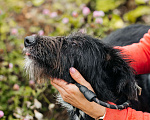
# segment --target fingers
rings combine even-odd
[[[61,79],[54,78],[51,82],[52,85],[56,85],[54,87],[56,86],[57,88],[56,89],[58,88],[59,90],[58,91],[60,92],[59,90],[61,90],[61,89],[59,89],[59,88],[61,88],[64,90],[68,93],[72,92],[73,90],[75,90],[76,87],[76,85],[70,83],[68,84],[67,82]],[[57,86],[56,86],[57,85]]]
[[[59,92],[64,101],[69,103],[70,99],[70,95],[65,89],[60,86],[56,84],[52,81],[51,82],[51,83]],[[57,79],[57,81],[58,81],[58,80]]]
[[[54,82],[52,80],[51,83],[59,92],[64,92],[65,90]]]
[[[87,82],[83,77],[75,68],[71,67],[70,70],[70,74],[73,79],[77,82],[81,84],[83,84]]]
[[[78,72],[75,68],[71,67],[70,70],[70,74],[73,79],[78,83],[85,86],[91,90],[93,91],[92,87],[91,86],[83,77],[79,72],[79,70]]]
[[[150,38],[150,34],[146,33],[145,35],[144,33],[144,38],[149,40]]]
[[[69,87],[67,82],[62,79],[60,79],[54,78],[51,82],[52,85],[55,84],[64,89],[67,89]]]

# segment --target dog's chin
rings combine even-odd
[[[35,70],[35,66],[33,60],[31,59],[27,56],[25,56],[25,64],[24,68],[26,72],[29,76],[30,79],[34,80],[35,79],[35,75],[34,77],[35,74],[34,72]]]
[[[32,60],[29,56],[25,56],[25,64],[24,68],[26,72],[27,75],[29,75],[29,79],[31,80],[35,80],[37,82],[41,82],[39,83],[43,82],[46,82],[47,80],[43,73],[44,73],[44,69],[39,67],[38,66],[37,62],[33,59]]]

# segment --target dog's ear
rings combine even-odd
[[[122,55],[120,55],[120,51],[119,51],[115,49],[110,50],[112,51],[107,52],[105,60],[106,60],[105,65],[105,70],[109,78],[106,82],[108,82],[107,84],[110,89],[115,93],[113,94],[118,96],[117,97],[124,94],[129,100],[137,100],[137,89],[136,82],[134,76],[134,71],[130,68],[129,63],[130,61],[126,59],[126,57]]]

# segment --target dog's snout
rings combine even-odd
[[[24,43],[25,47],[31,46],[35,44],[36,42],[35,37],[33,36],[28,36],[24,38]]]

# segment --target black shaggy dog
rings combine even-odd
[[[26,53],[26,68],[30,75],[30,77],[34,77],[36,79],[57,78],[63,79],[69,83],[76,83],[71,77],[69,73],[69,67],[75,67],[92,86],[98,98],[103,101],[107,102],[122,103],[128,100],[134,101],[138,101],[136,81],[134,76],[133,71],[129,66],[130,61],[126,57],[121,55],[119,50],[113,48],[113,47],[103,43],[103,42],[98,39],[85,34],[79,33],[75,33],[66,37],[64,36],[57,37],[39,36],[30,36],[26,37],[24,42],[25,46],[24,52]],[[94,120],[94,119],[84,114],[85,120]],[[73,120],[78,120],[78,118],[72,114],[73,115],[69,118]],[[70,104],[69,112],[73,112],[73,109]],[[135,108],[134,103],[131,107]],[[66,104],[65,102],[62,104]]]

